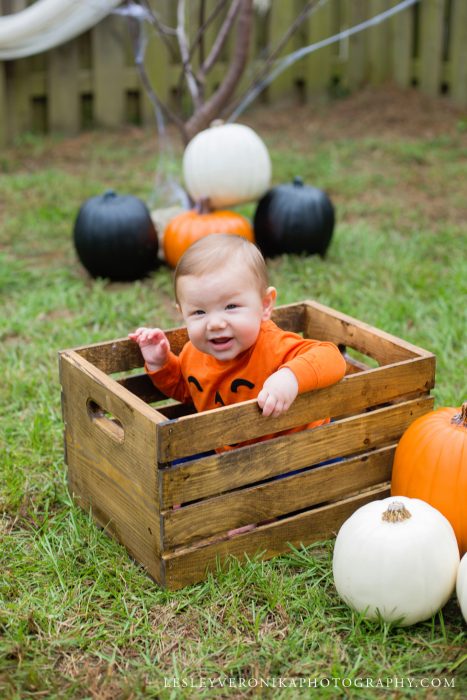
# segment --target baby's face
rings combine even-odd
[[[275,297],[275,289],[270,287],[262,295],[257,281],[249,270],[236,267],[235,269],[222,268],[215,272],[199,276],[189,275],[179,278],[177,285],[177,295],[190,340],[197,349],[212,356],[221,361],[231,360],[254,344],[257,338],[262,321],[270,317]]]

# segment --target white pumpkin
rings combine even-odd
[[[209,199],[210,206],[215,209],[223,209],[260,198],[270,186],[271,178],[271,163],[268,151],[264,143],[254,130],[247,126],[238,124],[225,124],[216,120],[211,127],[197,134],[186,147],[183,158],[183,173],[186,189],[194,201]]]
[[[370,619],[379,618],[406,626],[429,618],[445,604],[454,590],[459,562],[459,550],[453,528],[447,519],[437,510],[424,501],[404,497],[390,498],[371,502],[358,509],[342,526],[337,535],[333,557],[334,582],[338,593],[347,604]]]
[[[462,558],[458,570],[456,586],[456,592],[460,608],[465,621],[467,622],[467,552]]]

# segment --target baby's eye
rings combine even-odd
[[[234,303],[229,303],[231,304],[226,305],[226,309],[228,310],[232,310],[233,309],[238,308],[238,305]]]
[[[199,316],[204,314],[205,313],[204,310],[200,309],[197,309],[192,312],[192,315]]]

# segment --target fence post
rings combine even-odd
[[[378,85],[385,81],[389,76],[390,62],[391,23],[387,20],[375,26],[368,29],[369,76],[369,79],[372,84]],[[370,0],[370,10],[369,17],[375,16],[383,12],[389,8],[391,4],[390,0]]]
[[[309,54],[303,61],[303,72],[306,84],[307,94],[307,98],[316,93],[329,90],[333,74],[335,46],[330,45]],[[336,4],[327,2],[319,8],[307,19],[307,43],[315,43],[331,36],[339,30],[334,21]]]
[[[452,6],[451,25],[450,29],[451,39],[450,64],[451,64],[450,87],[450,93],[454,101],[463,105],[467,105],[467,3],[463,0],[452,0]]]
[[[361,87],[367,79],[367,59],[368,55],[367,50],[368,38],[366,32],[362,31],[352,36],[348,39],[348,56],[345,68],[345,83],[348,88],[353,91]],[[345,27],[351,27],[367,19],[369,15],[368,10],[368,0],[346,0],[345,8],[346,12],[346,18]]]
[[[269,47],[273,50],[281,40],[287,30],[295,19],[304,2],[296,2],[293,0],[272,0],[269,30]],[[285,70],[277,77],[272,82],[267,89],[267,95],[268,101],[272,101],[283,98],[293,93],[294,87],[294,78],[296,71],[296,66],[291,66]],[[282,48],[280,55],[284,55],[294,50],[294,42],[292,36]]]
[[[393,33],[392,52],[392,73],[395,83],[401,87],[405,88],[411,86],[412,74],[412,61],[414,21],[413,8],[411,7],[397,14],[393,17],[391,21]],[[400,0],[393,0],[394,5]]]
[[[170,55],[168,50],[164,43],[152,26],[146,25],[145,29],[148,33],[148,40],[145,51],[144,62],[145,70],[151,85],[151,88],[161,102],[167,103],[169,96],[170,74]],[[142,101],[142,120],[144,125],[154,126],[155,122],[155,115],[154,106],[147,93],[143,85],[141,85]],[[159,0],[155,9],[158,17],[162,23],[167,23],[169,19],[168,5],[167,0]]]
[[[98,126],[117,127],[125,124],[125,106],[124,73],[125,64],[124,37],[125,26],[123,17],[110,15],[94,27],[91,35],[93,63],[94,117]]]
[[[73,40],[49,51],[47,56],[48,60],[47,79],[48,103],[48,122],[50,131],[54,131],[74,134],[79,131],[81,124],[81,106],[79,96],[79,83],[78,46],[77,41]]]
[[[31,129],[32,113],[28,88],[29,77],[30,73],[29,69],[30,63],[27,57],[12,62],[10,75],[12,79],[8,81],[8,125],[9,137],[13,138]],[[10,0],[11,13],[20,12],[27,7],[27,0]]]
[[[424,0],[421,4],[420,59],[419,82],[421,90],[425,93],[432,96],[438,95],[440,89],[442,73],[442,59],[444,24],[444,20],[445,0]]]

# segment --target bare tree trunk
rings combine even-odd
[[[186,29],[186,0],[177,0],[177,28],[167,27],[152,9],[150,0],[138,0],[144,6],[147,17],[169,50],[172,57],[180,57],[181,63],[180,90],[184,82],[192,102],[192,114],[187,118],[178,113],[169,105],[169,101],[162,101],[152,88],[141,57],[136,61],[144,85],[155,107],[156,112],[162,115],[176,126],[185,145],[199,132],[207,128],[212,121],[221,115],[231,102],[236,90],[248,64],[253,23],[253,0],[217,0],[207,17],[205,0],[200,1],[198,19],[200,25],[192,42]],[[263,66],[247,89],[247,93],[254,91],[271,69],[274,59],[288,40],[315,7],[324,0],[308,0],[300,13],[290,27],[286,28],[282,39],[263,61]],[[227,70],[217,90],[206,101],[205,96],[205,87],[208,74],[219,61],[222,49],[228,37],[235,33],[235,46]],[[208,48],[205,43],[207,28],[224,12],[225,16],[213,44]],[[136,49],[134,55],[138,55],[141,38],[139,32],[134,41]],[[192,60],[197,51],[199,59],[199,67],[195,70]],[[177,40],[176,48],[171,40],[175,36]],[[132,8],[132,1],[128,0],[129,7]],[[293,0],[280,0],[284,2]]]
[[[200,131],[208,127],[211,121],[217,117],[232,95],[247,64],[249,51],[253,12],[252,0],[241,0],[241,4],[237,22],[237,39],[233,57],[225,78],[215,93],[195,111],[185,124],[187,142]]]

